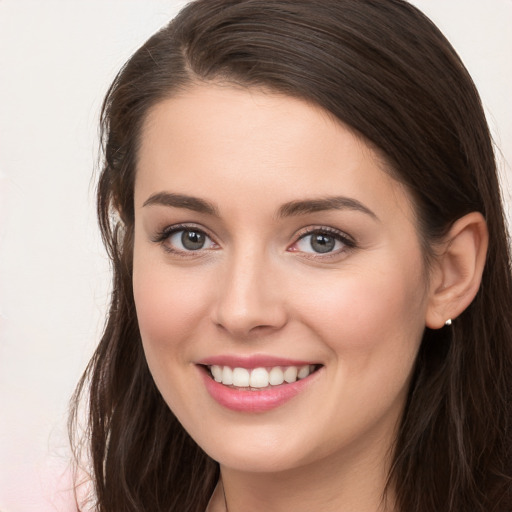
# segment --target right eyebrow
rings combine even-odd
[[[218,209],[211,203],[203,199],[196,197],[183,194],[178,194],[167,192],[159,192],[152,195],[143,203],[143,207],[155,205],[167,206],[168,207],[182,208],[217,217],[219,217]]]

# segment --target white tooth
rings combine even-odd
[[[249,387],[250,377],[249,371],[244,368],[234,368],[232,376],[233,380],[233,385],[237,387]]]
[[[210,367],[210,370],[215,381],[220,382],[222,382],[222,369],[221,367],[217,365],[214,365]]]
[[[268,371],[264,368],[256,368],[251,371],[250,378],[250,386],[256,388],[263,388],[269,386],[269,375]]]
[[[306,366],[302,366],[298,371],[298,379],[303,379],[307,377],[310,373],[310,370],[309,365],[304,365]]]
[[[296,381],[297,379],[297,367],[293,366],[292,366],[285,368],[284,375],[284,380],[288,383],[292,383]]]
[[[225,385],[232,385],[233,383],[233,371],[230,367],[226,366],[224,366],[222,370],[222,383]]]
[[[273,367],[269,373],[269,384],[274,386],[282,384],[284,381],[284,377],[283,370],[279,367]]]
[[[311,364],[310,366],[309,364],[309,373],[313,373],[315,369],[315,365]]]

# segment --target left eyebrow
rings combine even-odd
[[[375,213],[360,202],[351,198],[340,196],[331,196],[322,198],[303,200],[297,200],[286,203],[281,206],[278,211],[278,217],[288,217],[312,213],[329,210],[351,210],[361,212],[369,216],[378,221],[379,219]]]

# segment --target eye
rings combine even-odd
[[[308,254],[321,255],[337,254],[355,246],[354,242],[342,233],[335,230],[323,228],[324,229],[315,229],[300,236],[298,240],[291,246],[289,250]]]
[[[173,233],[169,238],[169,244],[180,250],[187,251],[194,251],[203,249],[206,243],[209,239],[205,233],[195,229],[184,229]]]
[[[178,253],[188,253],[205,250],[218,248],[215,242],[201,229],[190,226],[172,226],[159,233],[154,239],[155,242],[161,243],[167,252]]]

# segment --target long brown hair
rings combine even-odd
[[[103,337],[79,384],[72,403],[71,432],[75,431],[78,402],[88,395],[88,440],[98,512],[186,511],[203,512],[218,477],[218,465],[205,454],[186,433],[157,391],[143,354],[132,293],[133,191],[141,126],[151,106],[196,82],[225,81],[247,87],[261,86],[318,104],[353,129],[383,154],[394,177],[406,186],[415,203],[427,262],[433,242],[445,235],[454,221],[473,210],[484,214],[491,240],[482,285],[474,301],[449,329],[425,330],[395,447],[389,483],[396,492],[400,512],[487,512],[508,510],[505,501],[511,485],[510,421],[512,378],[512,283],[509,248],[491,139],[477,90],[454,49],[428,18],[404,0],[199,0],[190,4],[168,25],[148,40],[123,67],[107,93],[101,116],[104,161],[98,187],[98,215],[103,239],[113,264],[113,289],[110,309]]]

